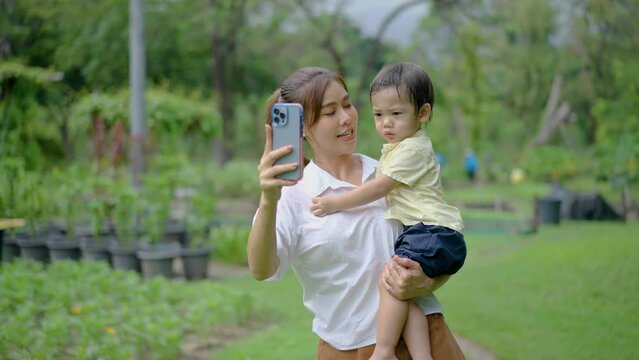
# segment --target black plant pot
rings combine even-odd
[[[547,197],[536,199],[536,208],[538,219],[541,224],[559,224],[561,219],[561,199],[554,197]]]
[[[138,246],[125,246],[117,244],[112,244],[108,247],[111,254],[111,260],[113,268],[119,270],[124,270],[135,271],[139,273],[141,272],[141,268],[140,261],[137,255]]]
[[[20,257],[20,249],[17,243],[15,238],[9,238],[6,234],[2,242],[2,254],[1,256],[2,262],[11,262],[15,258]]]
[[[211,247],[203,247],[199,248],[183,248],[181,251],[181,258],[183,266],[184,275],[187,280],[194,280],[207,278],[209,262],[212,249]]]
[[[66,238],[54,237],[54,238],[47,240],[46,244],[49,250],[49,254],[51,262],[54,262],[64,260],[79,260],[81,255],[80,251],[80,247],[77,241],[73,240],[69,240]]]
[[[21,238],[17,240],[17,244],[20,249],[20,256],[25,259],[28,259],[46,264],[50,261],[49,254],[49,250],[46,245],[45,240],[41,237],[37,236],[33,238]]]
[[[148,245],[137,251],[137,255],[140,261],[143,278],[150,278],[156,276],[162,276],[166,278],[170,278],[174,277],[173,266],[174,259],[180,255],[180,245],[176,243],[166,243],[162,244],[158,244]]]
[[[106,238],[99,242],[94,241],[94,239],[90,237],[82,238],[80,242],[81,254],[82,259],[88,261],[102,261],[111,264],[111,254],[109,250],[110,239]]]

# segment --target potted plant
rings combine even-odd
[[[59,236],[51,237],[46,240],[47,247],[49,248],[49,254],[52,262],[63,260],[78,260],[80,257],[80,247],[75,235],[76,233],[76,228],[81,212],[81,206],[78,206],[78,200],[82,194],[82,185],[78,178],[80,178],[74,169],[69,169],[68,172],[58,174],[56,191],[54,193],[55,207],[64,224],[64,236]]]
[[[141,265],[142,273],[145,278],[156,276],[163,276],[169,278],[173,278],[173,261],[180,253],[180,244],[174,241],[170,242],[165,242],[164,231],[165,224],[170,215],[170,207],[172,196],[166,179],[161,176],[151,174],[145,177],[144,186],[144,203],[145,213],[143,217],[143,223],[145,232],[144,237],[144,241],[137,252]]]
[[[112,188],[112,183],[110,178],[98,175],[91,179],[90,188],[92,190],[85,200],[87,207],[87,212],[90,218],[91,232],[90,236],[86,236],[81,239],[81,248],[82,258],[91,261],[103,261],[110,263],[110,254],[108,246],[112,239],[108,230],[105,224],[105,220],[107,217],[107,212],[109,192]]]
[[[186,215],[187,240],[186,245],[181,251],[181,258],[184,271],[184,275],[187,280],[200,279],[207,277],[209,261],[212,250],[211,244],[207,241],[210,230],[210,224],[215,212],[215,202],[213,196],[204,193],[200,194],[195,194],[191,199]]]
[[[20,248],[20,256],[24,258],[44,263],[49,263],[49,251],[46,245],[44,235],[39,231],[47,211],[47,194],[43,186],[41,177],[33,172],[25,172],[23,177],[19,184],[18,189],[19,198],[22,199],[22,207],[28,231],[28,237],[18,238],[17,243]]]
[[[113,221],[115,226],[116,238],[109,246],[111,254],[113,268],[123,270],[132,270],[137,272],[141,272],[140,261],[137,255],[137,223],[139,206],[138,196],[135,188],[128,183],[123,183],[115,187],[115,200],[113,210]]]
[[[19,220],[23,227],[23,220],[18,218],[22,215],[19,207],[19,203],[18,185],[24,177],[24,159],[15,157],[4,157],[0,159],[0,218],[5,218],[10,223],[15,224]],[[1,258],[3,262],[8,262],[20,255],[20,249],[17,244],[16,239],[16,226],[7,226],[1,244]]]

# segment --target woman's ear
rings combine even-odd
[[[419,121],[423,123],[425,123],[429,121],[431,114],[431,104],[427,103],[423,105],[419,111],[418,116]]]

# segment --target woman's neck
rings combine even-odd
[[[351,154],[334,157],[322,157],[315,156],[313,160],[317,166],[323,169],[337,179],[359,186],[361,182],[363,168],[361,160],[352,154]]]

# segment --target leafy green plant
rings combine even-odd
[[[104,263],[84,262],[57,262],[45,268],[41,264],[20,260],[0,266],[0,282],[2,289],[0,300],[0,321],[4,324],[0,329],[0,359],[131,359],[138,358],[171,359],[179,358],[182,344],[187,334],[198,334],[209,338],[213,329],[224,324],[241,322],[253,314],[253,298],[244,292],[210,282],[194,283],[174,282],[161,278],[143,281],[135,272],[113,271]]]
[[[568,149],[556,146],[544,146],[542,147],[528,149],[523,155],[522,162],[522,167],[529,176],[535,180],[550,181],[557,181],[569,179],[578,175],[584,170],[584,159]]]
[[[170,179],[162,174],[148,174],[144,176],[143,200],[143,204],[145,212],[143,216],[143,223],[146,236],[146,240],[150,243],[160,243],[163,239],[165,225],[170,216],[170,207],[172,199],[172,191],[170,185]]]
[[[54,210],[58,215],[62,217],[65,226],[67,239],[72,240],[75,235],[75,230],[82,213],[82,209],[81,202],[84,195],[83,190],[83,185],[80,173],[77,167],[71,167],[65,171],[54,171],[53,176],[53,183],[55,187],[52,191],[54,203]]]
[[[111,178],[107,176],[96,175],[91,179],[90,186],[91,193],[88,196],[87,204],[91,225],[93,239],[96,244],[102,244],[102,235],[104,231],[105,220],[108,214],[109,197],[113,187],[113,182]]]
[[[20,182],[18,186],[18,192],[20,200],[23,204],[23,212],[31,239],[35,239],[35,237],[39,227],[44,223],[47,216],[50,212],[48,199],[48,195],[45,189],[41,176],[34,172],[26,172],[24,177]]]
[[[255,162],[243,160],[234,160],[229,162],[220,168],[214,167],[208,167],[205,171],[205,177],[212,187],[214,186],[216,193],[223,197],[229,198],[245,196],[257,196],[259,193],[259,184],[255,170]]]
[[[187,210],[186,219],[186,226],[189,239],[187,246],[192,247],[201,247],[207,245],[207,237],[210,227],[210,223],[215,213],[215,203],[214,198],[208,196],[204,193],[196,193],[190,200],[189,206]]]
[[[215,249],[214,256],[223,261],[237,264],[248,265],[247,261],[246,244],[250,230],[250,227],[246,225],[224,225],[212,229],[208,240],[215,245]]]
[[[123,183],[114,186],[114,196],[115,200],[113,210],[113,220],[116,230],[117,239],[120,244],[124,246],[129,246],[133,244],[136,234],[136,226],[140,208],[138,193],[135,188],[128,183]]]
[[[4,157],[0,159],[0,216],[7,218],[12,218],[21,216],[19,207],[20,195],[18,192],[18,187],[25,175],[24,160],[18,157]]]

